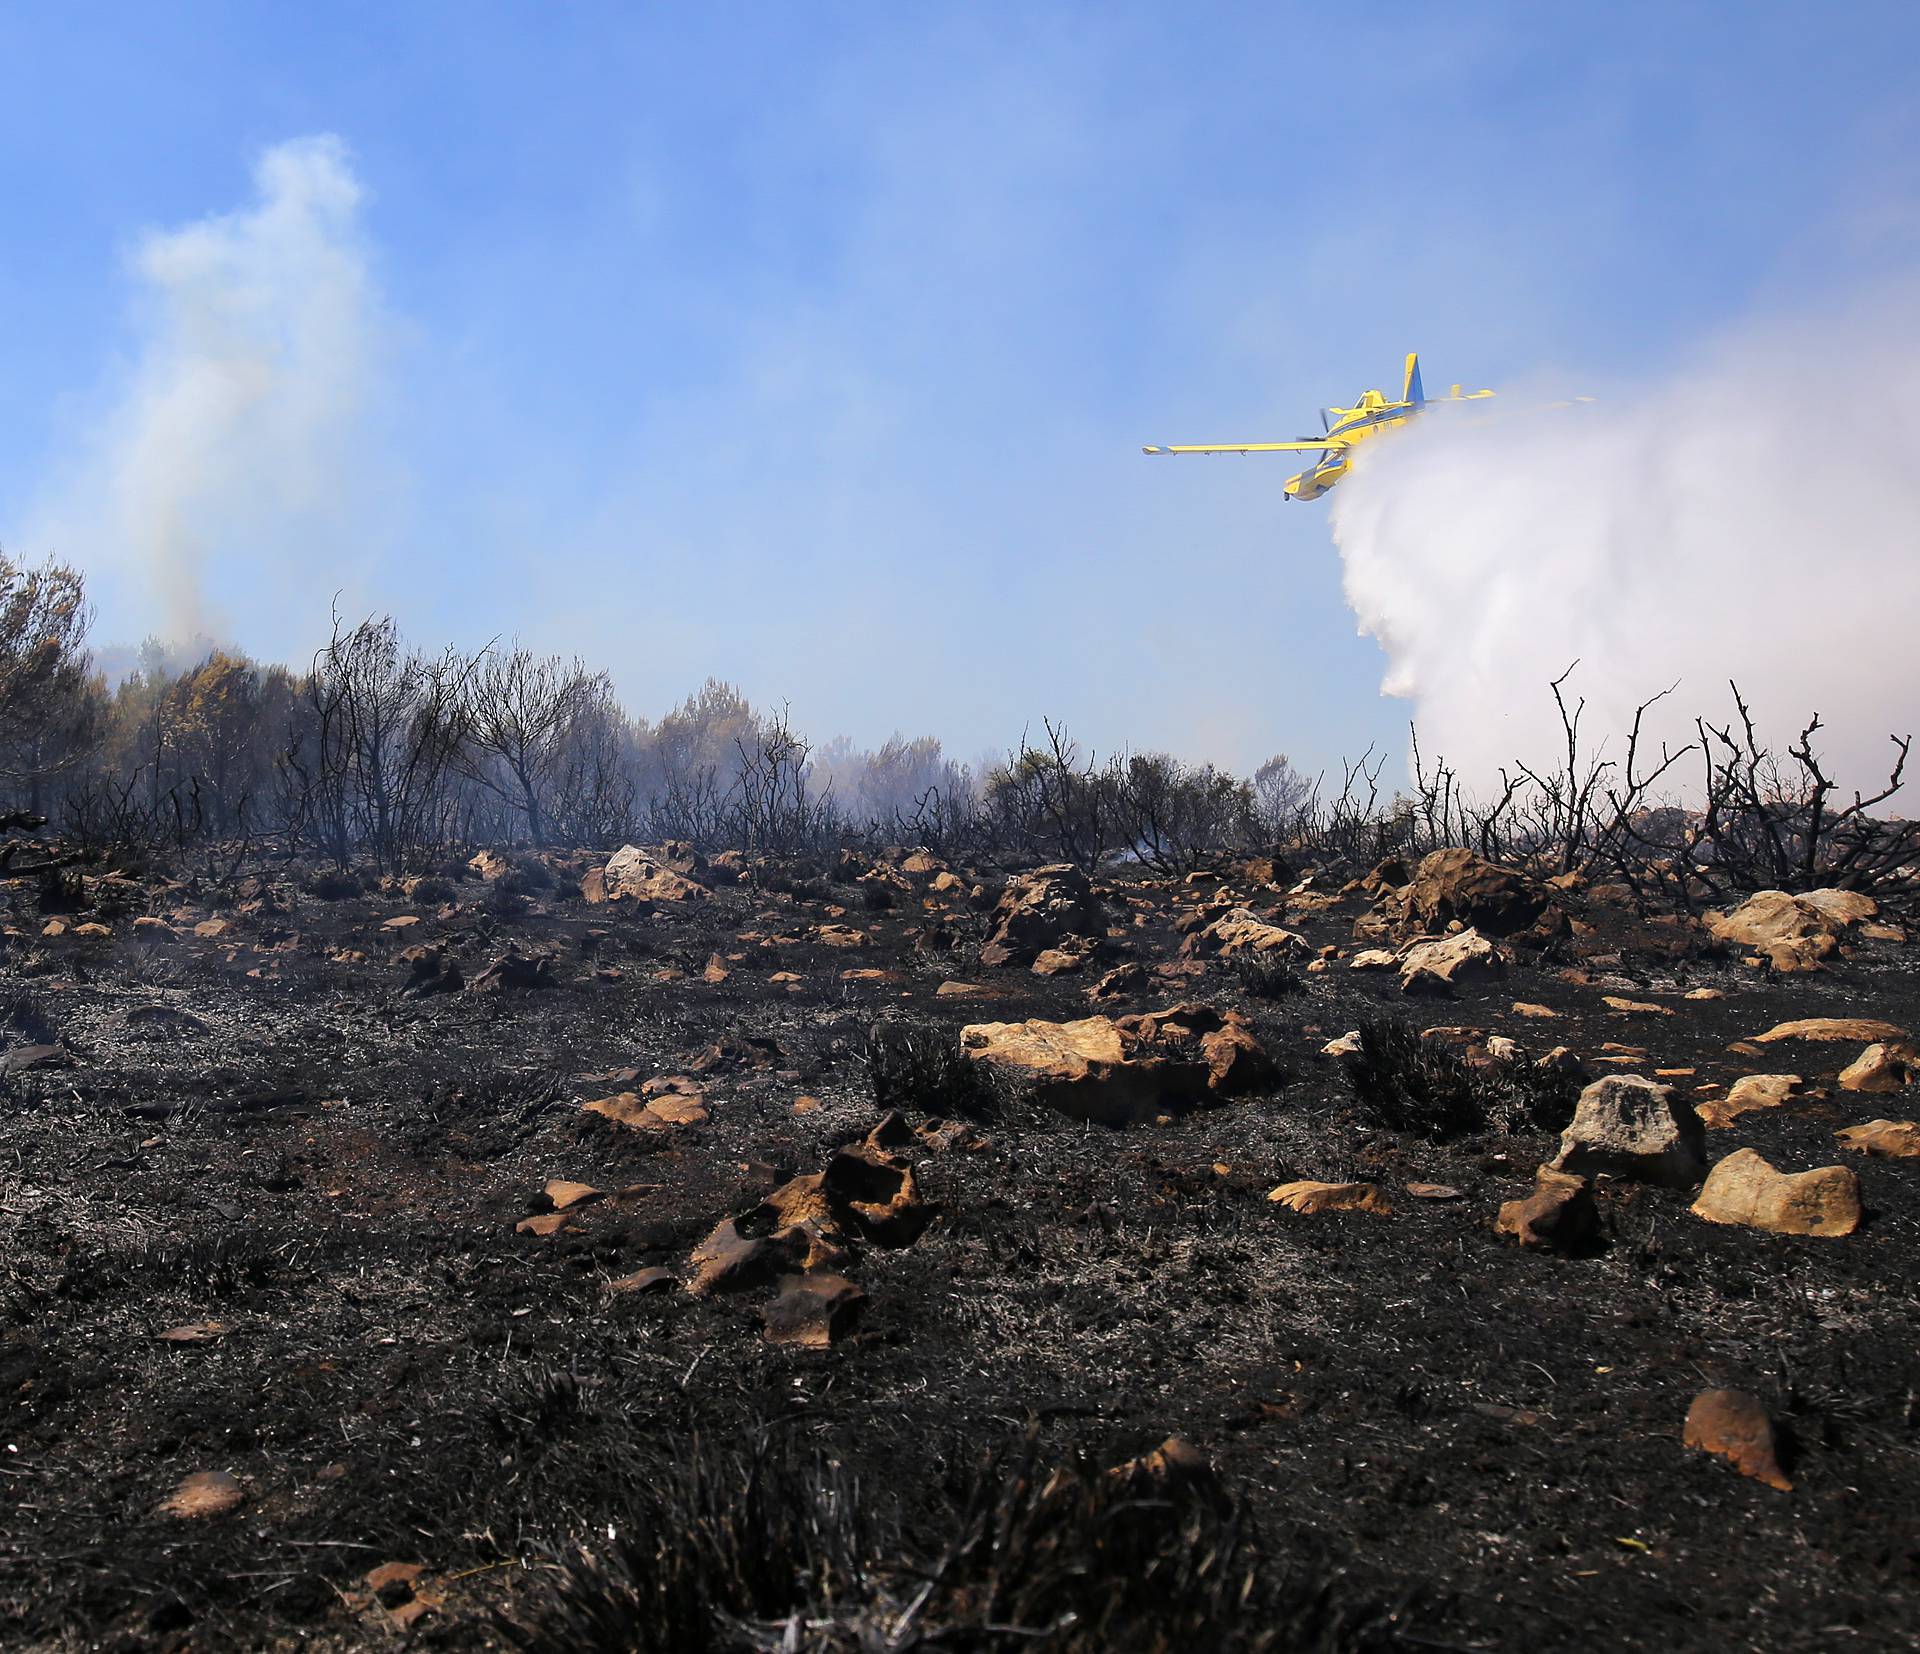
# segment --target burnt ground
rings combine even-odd
[[[695,1647],[695,1632],[620,1630],[622,1546],[667,1553],[718,1532],[780,1574],[793,1509],[741,1517],[739,1493],[861,1524],[832,1578],[764,1580],[713,1647],[841,1647],[821,1601],[871,1607],[869,1647],[1052,1647],[1041,1623],[1008,1630],[950,1568],[934,1605],[905,1614],[984,1496],[1102,1472],[1177,1434],[1211,1459],[1224,1518],[1179,1509],[1142,1546],[1211,1545],[1224,1575],[1189,1597],[1188,1643],[1278,1647],[1819,1649],[1911,1646],[1920,1598],[1920,1163],[1841,1154],[1834,1129],[1914,1105],[1833,1088],[1857,1043],[1727,1049],[1787,1017],[1864,1013],[1920,1029],[1912,949],[1876,941],[1814,975],[1780,979],[1604,909],[1588,934],[1520,953],[1509,979],[1444,1000],[1406,999],[1391,974],[1332,968],[1261,998],[1221,962],[1167,975],[1190,890],[1148,882],[1112,886],[1110,958],[1148,968],[1138,993],[1090,1007],[1091,978],[979,967],[980,900],[907,895],[881,911],[824,875],[631,914],[585,904],[568,886],[518,899],[469,880],[437,907],[370,890],[328,901],[289,882],[251,900],[150,879],[120,887],[94,935],[45,937],[30,885],[15,884],[0,1003],[12,1064],[0,1103],[0,1639],[7,1648],[493,1647]],[[940,1217],[910,1246],[855,1246],[865,1317],[829,1350],[771,1345],[762,1334],[767,1289],[709,1297],[612,1287],[648,1265],[680,1272],[705,1233],[876,1124],[866,1033],[882,1015],[939,1024],[1143,1010],[1189,998],[1246,1011],[1283,1074],[1269,1090],[1121,1131],[1075,1123],[1003,1097],[988,1117],[907,1150]],[[1552,1131],[1486,1131],[1440,1144],[1369,1127],[1323,1042],[1374,1017],[1511,1034],[1530,1050],[1644,1048],[1620,1070],[1693,1069],[1683,1088],[1789,1069],[1814,1093],[1709,1134],[1713,1157],[1747,1144],[1790,1169],[1845,1161],[1861,1173],[1870,1220],[1849,1239],[1786,1238],[1697,1220],[1683,1195],[1625,1184],[1602,1194],[1606,1244],[1582,1257],[1521,1251],[1490,1223],[1555,1146]],[[1709,1385],[1754,1391],[1781,1425],[1793,1491],[1775,1491],[1680,1443],[1688,1402]],[[581,1112],[580,1103],[688,1069],[717,1044],[704,1123],[645,1133]],[[469,981],[507,948],[555,953],[542,985],[420,994],[401,949],[442,942]],[[1282,1180],[1373,1179],[1394,1210],[1296,1215],[1265,1198]],[[1100,1547],[1113,1513],[1095,1509],[1077,1602],[1133,1602],[1144,1564]],[[519,1231],[555,1177],[635,1193],[583,1208],[550,1236]],[[1358,898],[1306,913],[1267,890],[1254,900],[1316,943],[1351,947]],[[159,1510],[185,1477],[230,1475],[238,1507],[192,1519]],[[1610,1012],[1604,993],[1669,1005],[1673,1016]],[[414,1582],[368,1588],[370,1569],[419,1563]],[[817,926],[860,928],[866,947],[824,946]],[[990,998],[938,997],[945,980],[983,984]],[[1412,1198],[1409,1181],[1453,1186],[1457,1200]],[[939,1095],[906,1112],[913,1126],[950,1111]],[[1032,1550],[1051,1506],[1008,1542]]]

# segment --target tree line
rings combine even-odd
[[[1779,755],[1762,740],[1736,686],[1730,720],[1696,719],[1694,742],[1651,752],[1640,707],[1617,760],[1589,738],[1564,676],[1550,686],[1566,739],[1555,766],[1513,765],[1492,797],[1474,798],[1443,761],[1428,762],[1411,731],[1412,787],[1382,791],[1384,756],[1371,750],[1334,777],[1307,777],[1278,755],[1247,777],[1159,752],[1095,755],[1048,719],[999,760],[972,767],[947,757],[936,737],[896,737],[869,751],[842,737],[816,747],[781,710],[755,709],[735,687],[712,679],[656,721],[623,709],[607,674],[581,660],[498,643],[474,652],[415,648],[389,616],[333,620],[328,639],[303,670],[262,663],[220,647],[182,665],[152,642],[116,683],[97,670],[87,647],[91,616],[81,573],[55,561],[30,566],[0,554],[0,810],[45,820],[87,850],[199,855],[228,871],[277,853],[398,872],[468,844],[595,848],[670,840],[783,857],[857,843],[924,846],[946,855],[1073,862],[1091,868],[1118,857],[1173,877],[1247,853],[1347,865],[1456,845],[1549,872],[1616,880],[1642,896],[1694,907],[1736,891],[1842,883],[1910,900],[1920,883],[1920,826],[1881,813],[1901,787],[1911,738],[1895,738],[1887,783],[1868,795],[1842,793],[1821,766],[1816,716]]]

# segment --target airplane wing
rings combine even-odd
[[[1324,436],[1318,439],[1277,442],[1258,442],[1227,444],[1144,446],[1142,452],[1148,455],[1209,454],[1227,453],[1244,454],[1271,452],[1318,452],[1346,447],[1346,442]]]

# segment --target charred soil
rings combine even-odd
[[[1394,969],[1350,969],[1368,891],[1115,878],[1096,888],[1102,932],[1017,965],[981,965],[1001,875],[918,857],[800,867],[589,904],[579,856],[402,886],[286,876],[221,891],[149,876],[71,881],[45,911],[16,883],[0,997],[0,1643],[10,1648],[1581,1648],[1820,1649],[1903,1646],[1920,1610],[1920,1161],[1845,1152],[1835,1131],[1915,1104],[1838,1085],[1865,1041],[1749,1043],[1791,1018],[1856,1016],[1920,1031],[1913,949],[1884,926],[1801,975],[1775,976],[1686,921],[1567,891],[1567,926],[1505,940],[1506,975],[1408,995]],[[1710,1161],[1747,1146],[1786,1170],[1845,1163],[1859,1174],[1867,1220],[1851,1236],[1793,1236],[1702,1221],[1685,1192],[1601,1178],[1592,1243],[1565,1252],[1522,1248],[1493,1227],[1555,1151],[1573,1099],[1532,1065],[1563,1045],[1597,1075],[1645,1074],[1702,1103],[1751,1073],[1796,1073],[1797,1094],[1707,1132]],[[1137,1016],[1185,1002],[1236,1014],[1276,1067],[1228,1096],[1202,1092],[1118,1127],[1068,1118],[961,1052],[965,1024]],[[1682,1443],[1690,1403],[1717,1387],[1755,1395],[1778,1431],[1784,1489]],[[1237,908],[1299,939],[1257,967],[1265,931],[1223,953],[1182,946],[1210,911]],[[1373,1206],[1298,1211],[1268,1193],[1296,1180],[1374,1186]],[[1324,1044],[1366,1027],[1362,1058],[1322,1055]]]

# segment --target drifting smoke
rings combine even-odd
[[[1694,713],[1721,724],[1735,715],[1727,681],[1736,679],[1775,751],[1782,751],[1814,710],[1822,714],[1829,773],[1849,788],[1880,784],[1893,754],[1887,736],[1920,730],[1920,662],[1913,631],[1920,599],[1920,306],[1909,292],[1886,294],[1812,322],[1748,326],[1666,381],[1569,409],[1479,415],[1445,410],[1369,455],[1331,499],[1350,606],[1390,659],[1383,691],[1413,699],[1423,752],[1443,754],[1481,791],[1503,764],[1551,762],[1561,735],[1547,685],[1578,657],[1567,691],[1588,701],[1582,736],[1608,736],[1606,756],[1620,758],[1635,704],[1679,680],[1653,729],[1676,745],[1691,738]]]
[[[339,566],[320,549],[347,521],[349,503],[363,494],[365,457],[358,439],[376,341],[375,304],[356,218],[362,194],[338,139],[322,135],[286,142],[264,152],[254,169],[256,200],[248,209],[144,237],[133,260],[144,302],[142,347],[82,469],[37,535],[40,543],[114,583],[128,584],[127,605],[161,617],[169,641],[218,632],[223,623],[206,596],[211,573],[222,591],[277,592],[298,561],[330,592],[339,581]]]

